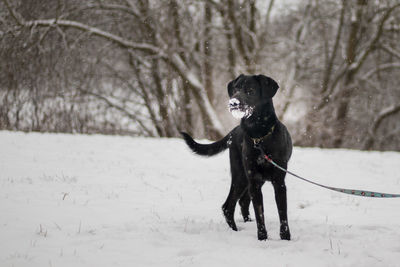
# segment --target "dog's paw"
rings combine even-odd
[[[253,220],[249,217],[251,216],[243,216],[244,223],[245,222],[250,222]]]
[[[268,239],[268,235],[266,231],[258,231],[258,240],[263,241],[267,240]]]
[[[238,231],[238,229],[236,225],[236,224],[232,218],[232,220],[230,219],[225,218],[227,223],[232,230],[237,231]]]
[[[237,231],[238,231],[238,229],[234,220],[234,218],[233,213],[229,212],[227,209],[223,208],[222,207],[223,214],[227,223],[232,230]]]
[[[290,240],[291,238],[290,229],[289,231],[289,226],[286,224],[282,224],[280,228],[280,238],[283,240]]]
[[[235,222],[232,220],[230,220],[226,219],[226,221],[229,227],[234,231],[238,231],[238,229]]]

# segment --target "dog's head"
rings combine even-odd
[[[229,105],[229,109],[232,114],[235,118],[249,118],[257,107],[264,105],[268,103],[272,103],[271,99],[276,93],[279,87],[277,83],[273,79],[263,75],[253,75],[247,76],[242,74],[228,84],[228,93],[230,98]]]

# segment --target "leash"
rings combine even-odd
[[[269,157],[267,155],[262,148],[258,143],[254,143],[254,147],[259,150],[265,159],[274,166],[279,169],[301,180],[315,185],[321,187],[338,192],[353,195],[367,197],[388,198],[395,198],[400,197],[400,194],[392,194],[376,192],[363,190],[351,189],[340,188],[328,186],[311,181],[287,170],[276,163]]]

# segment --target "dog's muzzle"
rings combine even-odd
[[[234,117],[238,119],[245,118],[247,118],[251,116],[253,112],[253,108],[247,105],[243,105],[237,98],[233,98],[229,100],[229,110],[233,116]]]

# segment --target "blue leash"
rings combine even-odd
[[[338,192],[353,195],[367,197],[388,198],[395,198],[400,197],[400,194],[392,194],[376,192],[363,190],[351,189],[340,188],[328,186],[311,181],[287,170],[276,163],[269,157],[266,154],[263,150],[260,145],[256,144],[255,143],[255,148],[259,150],[266,160],[272,164],[277,168],[299,179],[304,181],[315,185],[321,187]]]

